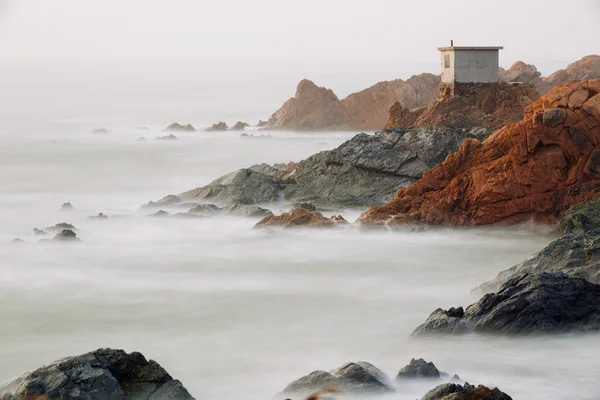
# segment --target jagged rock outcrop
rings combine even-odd
[[[260,164],[228,174],[204,186],[148,204],[155,207],[172,206],[188,202],[213,203],[221,207],[232,204],[259,204],[277,201],[286,201],[292,203],[309,203],[314,206],[323,208],[340,207],[354,207],[383,204],[391,198],[397,189],[416,182],[424,172],[445,159],[447,155],[457,150],[462,142],[467,139],[482,140],[492,132],[484,129],[465,130],[444,128],[432,129],[413,128],[382,131],[373,135],[359,134],[335,149],[318,153],[301,162],[275,165]]]
[[[266,126],[268,128],[307,130],[322,130],[381,129],[385,123],[390,105],[397,101],[409,108],[417,107],[429,104],[435,99],[440,80],[439,76],[431,74],[421,74],[410,78],[406,81],[400,80],[381,82],[360,92],[354,93],[341,100],[330,89],[319,87],[309,80],[302,80],[298,85],[295,96],[284,103],[282,107],[271,116]]]
[[[577,203],[597,196],[600,190],[600,79],[587,81],[578,81],[557,87],[526,109],[524,120],[516,124],[510,123],[484,141],[466,140],[457,152],[448,156],[445,161],[423,174],[423,178],[414,184],[398,191],[395,198],[385,206],[372,207],[358,219],[365,227],[384,223],[401,224],[409,222],[442,225],[473,225],[512,224],[530,220],[546,223],[555,223],[564,211]]]
[[[465,324],[467,330],[448,330],[448,325],[443,322],[436,324],[432,321],[441,313],[437,309],[423,325],[419,326],[413,333],[414,336],[434,334],[458,334],[468,332],[514,335],[592,331],[600,331],[600,286],[581,278],[570,277],[562,273],[544,273],[538,274],[521,274],[507,281],[497,293],[486,294],[482,299],[466,308],[462,314],[455,312],[453,317]],[[442,315],[442,319],[448,318]]]
[[[52,226],[51,226],[44,228],[44,231],[51,232],[60,232],[66,229],[72,230],[74,231],[76,230],[75,226],[69,223],[64,222],[62,223],[58,223]],[[35,232],[35,227],[34,230]]]
[[[196,129],[190,124],[183,125],[176,122],[167,127],[165,130],[170,131],[195,131]]]
[[[193,400],[193,398],[181,383],[170,376],[159,364],[152,360],[148,360],[140,353],[135,352],[128,354],[122,350],[101,349],[81,355],[62,359],[24,375],[12,382],[0,387],[0,399],[7,400],[49,400],[164,400]]]
[[[315,211],[311,211],[304,208],[296,208],[286,213],[283,213],[277,216],[268,216],[260,220],[255,226],[260,228],[269,227],[296,228],[294,227],[324,228],[330,228],[335,226],[334,221],[324,216],[320,213]]]
[[[500,67],[499,75],[500,81],[508,83],[521,83],[531,85],[535,87],[539,94],[545,94],[550,90],[552,86],[543,80],[541,74],[534,65],[528,64],[522,61],[516,61],[507,71]]]
[[[232,130],[236,130],[241,131],[250,126],[249,124],[241,121],[239,121],[230,129]]]
[[[440,379],[441,377],[440,372],[435,366],[432,362],[428,362],[421,358],[420,359],[416,359],[412,358],[410,363],[401,369],[396,376],[396,380],[419,379]]]
[[[476,387],[467,383],[463,385],[452,383],[448,383],[437,386],[422,397],[421,400],[513,400],[510,396],[496,388],[490,389],[482,385]]]
[[[315,371],[289,384],[282,392],[302,395],[326,389],[331,389],[338,390],[344,393],[349,394],[382,393],[389,392],[394,390],[389,384],[389,379],[386,374],[371,364],[366,362],[359,362],[355,363],[351,362],[329,372],[323,371]]]
[[[438,97],[431,105],[411,110],[396,102],[390,107],[386,128],[429,127],[449,127],[469,129],[475,127],[485,127],[489,129],[497,129],[510,122],[517,122],[523,118],[525,108],[539,98],[536,87],[526,84],[513,85],[502,82],[498,84],[458,84],[450,85],[444,84],[440,86]]]
[[[559,70],[555,72],[548,77],[542,79],[549,89],[558,85],[562,85],[575,80],[591,80],[600,78],[600,55],[590,55],[570,64],[564,69]],[[540,88],[540,93],[544,94],[543,88]]]
[[[76,234],[73,230],[69,229],[64,229],[56,234],[53,238],[52,240],[55,241],[78,241],[81,239],[77,238]]]
[[[205,131],[226,131],[228,128],[227,124],[224,122],[219,122],[212,125],[212,126],[205,129]]]

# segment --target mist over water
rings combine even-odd
[[[251,229],[256,220],[241,218],[147,218],[152,211],[138,208],[146,202],[206,184],[222,174],[257,163],[298,161],[319,151],[335,148],[354,133],[249,132],[270,135],[274,138],[241,138],[238,133],[176,133],[180,141],[155,141],[154,137],[165,135],[159,128],[133,129],[136,125],[113,123],[108,135],[90,135],[90,129],[107,127],[103,121],[54,121],[28,126],[3,126],[0,150],[0,222],[0,383],[56,359],[106,346],[140,352],[158,361],[170,374],[181,381],[197,399],[269,399],[293,380],[317,369],[329,370],[349,361],[369,361],[392,376],[414,357],[433,361],[439,369],[475,384],[497,385],[516,400],[569,399],[594,399],[598,397],[597,362],[600,355],[600,339],[597,335],[512,339],[480,336],[411,340],[408,335],[436,308],[471,304],[479,298],[469,290],[543,248],[553,237],[532,232],[512,230],[435,230],[424,232],[360,232],[352,228],[324,231],[279,231]],[[69,221],[77,227],[81,244],[41,244],[31,230]],[[390,398],[411,400],[422,396],[434,383],[401,386]],[[335,210],[353,221],[362,210]],[[69,200],[77,210],[61,213],[60,205]],[[99,212],[108,214],[108,220],[88,219]],[[277,214],[284,206],[268,206]],[[18,236],[25,244],[9,243]],[[135,141],[140,135],[150,139],[145,142]]]

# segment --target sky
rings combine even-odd
[[[452,38],[456,45],[502,45],[500,65],[508,68],[517,59],[534,64],[545,76],[586,55],[600,53],[600,0],[507,0],[501,1],[445,0],[395,1],[385,0],[302,0],[0,0],[0,115],[5,117],[92,118],[193,122],[209,123],[225,120],[231,123],[238,119],[266,118],[294,93],[297,83],[305,77],[332,89],[340,98],[380,81],[401,78],[424,72],[439,73],[439,46],[447,46]]]

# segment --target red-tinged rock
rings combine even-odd
[[[518,123],[510,123],[482,142],[471,140],[465,141],[456,153],[449,155],[446,160],[425,173],[422,178],[414,184],[398,191],[394,199],[386,205],[369,209],[358,218],[361,225],[398,224],[410,222],[444,225],[480,225],[511,224],[529,221],[544,223],[555,223],[566,209],[580,202],[597,196],[600,192],[600,114],[596,112],[600,99],[600,79],[587,81],[578,81],[556,87],[525,110],[526,118]],[[568,100],[574,95],[586,91],[589,97],[579,108],[572,105],[581,103]]]
[[[330,217],[330,220],[334,221],[335,223],[342,224],[348,224],[348,222],[343,216],[339,215],[334,215]]]
[[[281,214],[277,216],[268,216],[259,221],[254,227],[280,227],[285,228],[306,227],[315,228],[332,227],[335,225],[333,221],[327,218],[320,213],[315,211],[311,211],[304,208],[293,208],[290,212]]]

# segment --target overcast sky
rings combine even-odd
[[[305,77],[332,89],[341,97],[383,80],[408,77],[423,72],[439,72],[438,46],[446,46],[452,38],[456,45],[503,45],[500,64],[507,67],[519,59],[533,64],[546,75],[588,54],[600,53],[600,0],[511,0],[497,1],[465,0],[414,1],[388,0],[302,0],[0,0],[0,74],[2,114],[40,114],[64,117],[117,117],[202,120],[265,117],[294,93],[298,81]]]

